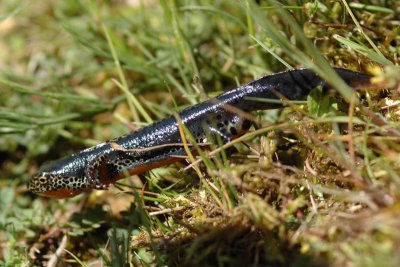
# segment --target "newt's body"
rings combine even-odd
[[[30,191],[44,195],[62,198],[69,197],[93,189],[105,189],[110,184],[123,177],[124,173],[136,174],[180,160],[185,153],[184,147],[180,145],[181,141],[177,120],[173,115],[161,121],[157,122],[138,131],[84,150],[50,164],[43,166],[39,171],[30,181],[28,187]],[[276,108],[280,106],[247,99],[247,97],[274,99],[285,98],[291,100],[300,100],[305,98],[312,89],[320,85],[326,87],[326,82],[309,69],[299,69],[266,76],[235,89],[224,93],[214,98],[183,110],[179,113],[182,123],[186,126],[198,143],[203,143],[210,137],[220,136],[222,141],[226,142],[244,133],[252,125],[236,111],[250,112],[256,110]],[[334,69],[346,83],[355,88],[369,84],[369,75],[342,69]]]

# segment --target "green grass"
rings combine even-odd
[[[101,263],[109,266],[399,266],[400,224],[400,180],[399,93],[396,89],[399,82],[399,14],[394,3],[380,1],[345,2],[273,1],[194,1],[93,1],[87,0],[31,2],[4,0],[0,3],[0,225],[0,266],[42,266],[50,259],[62,266],[90,266]],[[27,192],[26,183],[42,164],[139,128],[257,77],[295,67],[309,67],[334,85],[341,94],[335,97],[322,95],[317,89],[306,101],[289,103],[284,110],[253,113],[259,122],[257,128],[228,144],[215,140],[210,152],[198,148],[200,157],[125,179],[109,190],[62,200],[42,198]],[[390,90],[374,89],[356,96],[333,71],[330,66],[373,72],[379,88],[395,88]],[[188,134],[186,143],[195,145]]]

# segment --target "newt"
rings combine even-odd
[[[175,116],[171,116],[145,127],[140,130],[94,146],[42,166],[36,175],[31,178],[28,184],[28,189],[32,192],[49,197],[66,198],[95,189],[107,189],[109,185],[125,177],[127,172],[132,175],[140,173],[181,160],[186,155],[179,130],[178,122]],[[326,81],[309,69],[296,69],[265,76],[234,89],[223,93],[216,97],[187,108],[178,113],[182,122],[187,128],[198,143],[204,143],[208,137],[218,137],[225,143],[245,133],[253,123],[238,113],[277,108],[283,105],[260,102],[252,98],[302,100],[316,87],[331,88]],[[357,89],[370,85],[370,75],[339,68],[335,68],[336,73],[351,87]]]

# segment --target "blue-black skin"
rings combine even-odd
[[[30,191],[44,195],[62,198],[73,196],[83,191],[106,188],[109,184],[122,177],[125,172],[138,173],[179,160],[179,156],[185,155],[184,147],[176,144],[182,143],[177,121],[173,115],[137,131],[84,150],[42,167],[29,183],[28,187]],[[198,143],[207,142],[207,138],[219,135],[224,142],[241,135],[251,126],[250,122],[240,116],[236,111],[250,112],[257,110],[279,108],[279,104],[273,104],[247,99],[249,97],[272,99],[302,100],[309,94],[312,89],[318,86],[328,87],[326,82],[309,69],[297,69],[266,76],[222,94],[214,98],[185,109],[179,112],[179,116]],[[335,68],[338,75],[351,87],[356,88],[370,84],[370,76],[366,74]],[[133,151],[132,149],[152,148],[144,151]],[[164,146],[171,143],[171,146]]]

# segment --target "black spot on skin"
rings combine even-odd
[[[237,135],[237,131],[235,127],[231,126],[233,127],[230,127],[230,133],[233,135]]]

